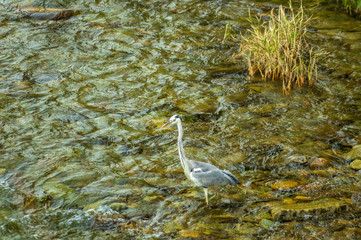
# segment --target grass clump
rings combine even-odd
[[[241,39],[236,39],[241,42],[239,51],[233,55],[233,60],[237,62],[245,60],[248,64],[248,69],[251,76],[256,72],[260,73],[263,80],[270,80],[281,79],[283,82],[283,93],[288,94],[294,84],[301,86],[307,81],[310,86],[312,82],[317,80],[317,68],[316,64],[321,53],[310,47],[305,38],[306,32],[306,26],[311,19],[304,16],[304,12],[302,6],[297,13],[293,9],[290,2],[288,11],[282,6],[280,6],[277,13],[273,8],[270,13],[268,21],[262,21],[261,18],[252,18],[249,12],[249,22],[252,24],[246,37],[240,32]],[[231,28],[226,26],[225,40],[230,37],[235,38],[231,32]]]
[[[348,14],[352,16],[360,17],[361,15],[361,0],[341,0],[342,3]]]

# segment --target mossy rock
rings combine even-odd
[[[290,190],[295,188],[299,186],[300,184],[299,182],[288,180],[284,180],[286,181],[279,181],[275,183],[271,184],[270,185],[271,188],[275,190]]]
[[[178,232],[184,228],[183,226],[173,221],[169,221],[171,222],[167,222],[162,229],[163,232],[168,234],[174,232]]]
[[[272,202],[267,205],[270,209],[273,220],[278,220],[291,221],[295,220],[320,219],[327,219],[335,216],[344,212],[348,209],[348,205],[345,201],[331,198],[326,198],[315,201],[306,203],[299,203],[289,204],[282,202]]]
[[[64,201],[62,204],[73,206],[77,205],[81,205],[85,201],[84,197],[79,194],[76,190],[69,187],[55,180],[51,180],[46,182],[41,186],[46,194],[47,195],[54,199],[52,202],[56,202],[57,199],[64,199]]]
[[[18,10],[17,13],[21,13],[24,17],[32,19],[41,20],[65,20],[71,18],[76,13],[72,10],[68,9],[46,8],[40,7],[26,7]]]
[[[219,223],[237,223],[239,222],[238,217],[230,215],[213,215],[215,216],[211,216],[212,220],[214,220]]]
[[[278,222],[273,221],[266,219],[262,219],[259,224],[260,227],[264,229],[271,229],[279,224],[278,223]]]
[[[219,162],[223,164],[238,162],[244,162],[247,158],[247,156],[242,152],[237,152],[230,154],[220,159]]]
[[[201,238],[202,234],[202,232],[200,231],[194,230],[184,229],[179,232],[180,237],[185,238]]]
[[[352,163],[351,161],[350,168],[356,170],[361,170],[361,160],[359,159],[354,160]]]
[[[216,111],[218,107],[216,103],[217,103],[216,99],[208,98],[204,99],[196,99],[178,100],[176,103],[176,107],[181,110],[185,111],[189,113],[212,113]]]
[[[60,197],[66,197],[76,195],[78,194],[76,190],[69,187],[57,181],[55,181],[51,180],[44,183],[42,187],[46,193],[55,198]]]
[[[236,224],[235,227],[239,234],[244,235],[252,235],[257,234],[259,228],[252,223],[246,222],[248,223],[242,224]],[[243,237],[242,239],[244,239]]]
[[[357,145],[353,146],[352,150],[344,155],[344,156],[346,160],[361,159],[361,145]]]
[[[91,210],[89,209],[97,210],[100,206],[105,205],[110,201],[108,200],[102,200],[86,205],[83,209],[84,211]]]

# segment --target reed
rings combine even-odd
[[[304,16],[304,11],[302,7],[295,13],[290,1],[289,7],[286,12],[285,7],[280,6],[277,12],[273,8],[270,13],[268,21],[262,21],[260,17],[252,18],[249,12],[249,21],[251,26],[246,35],[240,34],[240,39],[237,38],[240,43],[239,51],[233,55],[234,62],[246,61],[248,65],[248,69],[251,76],[259,72],[263,80],[270,80],[281,79],[283,82],[283,93],[288,94],[294,85],[301,86],[306,82],[310,85],[317,80],[317,65],[318,58],[322,53],[313,49],[306,41],[306,27],[311,19]],[[225,39],[230,37],[236,39],[231,33],[231,29],[228,25],[226,28]]]

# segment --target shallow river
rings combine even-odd
[[[197,1],[193,0],[171,1],[45,1],[46,7],[61,7],[75,10],[75,15],[66,20],[46,21],[30,18],[17,11],[18,6],[30,3],[2,0],[0,6],[0,239],[163,239],[186,238],[213,239],[342,239],[359,239],[361,235],[361,173],[351,163],[361,156],[361,113],[361,20],[348,17],[334,0],[304,1],[306,13],[317,18],[309,25],[310,42],[329,53],[319,64],[319,81],[313,85],[294,89],[289,96],[283,96],[280,82],[262,82],[258,77],[251,79],[244,67],[235,65],[230,58],[238,48],[235,42],[222,43],[226,23],[230,23],[235,30],[245,32],[249,27],[247,20],[249,8],[252,15],[262,14],[289,1]],[[183,119],[185,152],[189,158],[210,163],[230,171],[242,182],[240,186],[219,188],[220,195],[210,190],[210,206],[205,205],[203,190],[186,180],[178,158],[176,128],[159,129],[175,113]],[[320,167],[311,164],[321,157],[327,163]]]

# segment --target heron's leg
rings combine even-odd
[[[205,194],[206,200],[207,206],[208,204],[208,189],[207,188],[203,188]]]

